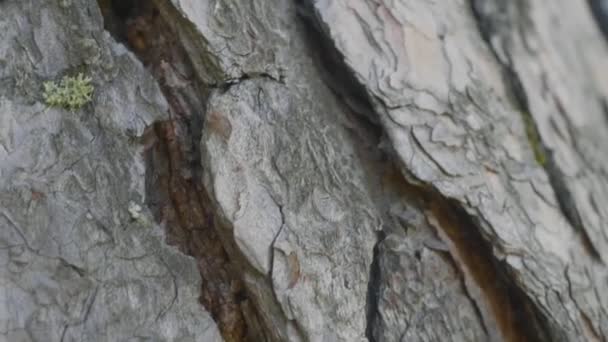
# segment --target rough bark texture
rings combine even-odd
[[[114,341],[156,339],[161,340],[221,340],[220,335],[212,319],[198,302],[200,278],[194,261],[165,244],[163,231],[145,207],[145,165],[142,156],[143,147],[137,141],[147,126],[167,118],[167,102],[150,74],[124,46],[117,44],[103,28],[102,17],[96,1],[1,1],[0,6],[0,170],[0,341]],[[79,70],[92,76],[95,84],[95,102],[75,112],[46,107],[41,101],[41,82]]]
[[[500,1],[273,0],[247,1],[223,0],[0,0],[0,340],[13,341],[529,341],[608,341],[608,137],[608,0]],[[95,99],[82,109],[70,111],[45,106],[41,83],[79,72],[93,77]]]

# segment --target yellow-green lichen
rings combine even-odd
[[[43,84],[44,90],[43,96],[45,101],[48,106],[64,108],[73,111],[78,109],[91,101],[94,89],[90,77],[86,77],[81,73],[80,73],[74,77],[65,76],[58,82],[48,81]]]
[[[522,112],[522,115],[526,133],[532,149],[536,160],[541,166],[545,166],[547,162],[547,158],[544,147],[541,140],[540,135],[536,127],[534,120],[529,112]]]

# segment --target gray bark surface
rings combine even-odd
[[[0,1],[0,341],[28,341],[608,341],[608,158],[608,41],[606,0],[525,1],[473,0],[468,1],[272,0],[246,2],[229,0],[62,0]],[[42,83],[81,72],[94,79],[94,101],[73,111],[46,106],[42,96]]]
[[[80,341],[191,340],[220,341],[221,337],[211,317],[197,302],[200,281],[194,260],[164,243],[164,232],[154,221],[145,204],[145,168],[141,155],[142,147],[132,141],[149,125],[166,117],[167,103],[152,77],[123,45],[117,44],[104,29],[98,5],[91,1],[3,1],[0,5],[0,250],[0,341]],[[75,112],[46,107],[41,101],[41,83],[76,69],[83,69],[95,79],[95,103]]]

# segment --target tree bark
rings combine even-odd
[[[150,340],[185,341],[608,341],[608,157],[608,4],[605,0],[498,1],[268,0],[247,2],[228,0],[30,0],[0,0],[0,303],[0,338],[9,341],[97,341]],[[43,83],[79,73],[92,77],[93,100],[81,108],[66,110],[45,104]]]

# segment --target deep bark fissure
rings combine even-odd
[[[386,235],[383,230],[377,231],[377,241],[373,248],[373,258],[370,267],[366,303],[366,314],[367,322],[365,334],[369,341],[370,342],[376,342],[376,338],[374,334],[374,326],[376,323],[377,318],[379,314],[378,310],[379,308],[379,293],[382,279],[381,275],[381,271],[379,263],[380,251],[380,247]]]
[[[604,36],[608,42],[608,1],[604,0],[588,0],[589,5],[592,13],[601,31],[603,32]]]
[[[214,85],[204,84],[197,75],[186,51],[175,39],[172,28],[152,1],[136,0],[125,1],[111,0],[98,0],[104,16],[106,29],[118,40],[130,48],[157,81],[169,105],[169,120],[155,123],[147,129],[142,138],[145,149],[146,173],[146,203],[159,223],[166,227],[167,243],[176,246],[183,252],[196,258],[202,280],[200,301],[216,322],[224,341],[250,341],[263,334],[248,326],[248,322],[256,321],[255,317],[245,314],[253,312],[244,286],[218,233],[218,225],[212,211],[212,203],[201,182],[202,168],[200,150],[206,101]],[[258,329],[262,325],[254,324]]]
[[[357,79],[353,71],[344,61],[344,57],[335,47],[332,40],[326,35],[321,23],[316,17],[311,0],[295,0],[297,7],[298,17],[304,25],[307,46],[315,60],[315,64],[324,82],[339,100],[358,116],[373,126],[379,127],[379,121],[372,104],[370,97],[365,89]]]
[[[518,285],[511,275],[509,266],[494,255],[491,240],[482,233],[479,222],[455,200],[444,196],[432,186],[427,184],[413,184],[404,175],[400,174],[397,180],[404,196],[419,210],[425,212],[429,222],[436,229],[438,234],[448,245],[447,252],[443,252],[459,274],[464,288],[463,294],[472,301],[473,308],[478,315],[482,327],[489,337],[492,331],[506,341],[546,341],[550,340],[545,317],[540,310]],[[385,280],[373,277],[373,271],[369,278],[378,283]],[[472,287],[477,289],[475,297],[471,292]],[[368,323],[373,329],[374,323],[373,318]]]
[[[604,116],[606,122],[608,125],[608,100],[607,98],[603,98],[600,100]]]
[[[304,0],[296,0],[298,18],[303,24],[306,44],[313,57],[316,69],[324,82],[347,111],[353,114],[352,119],[359,120],[367,127],[372,130],[374,136],[380,137],[382,132],[377,115],[374,110],[370,99],[365,89],[358,81],[352,70],[344,63],[342,54],[335,47],[331,39],[325,34],[320,22],[316,17],[310,1]],[[381,230],[376,233],[376,242],[372,250],[372,260],[369,270],[366,299],[366,320],[365,335],[370,342],[376,342],[375,327],[379,314],[379,293],[382,282],[382,277],[379,263],[380,255],[380,246],[386,236],[385,232]]]
[[[508,40],[503,41],[505,57],[509,61],[503,61],[492,42],[492,37],[497,34],[500,28],[505,29],[513,25],[507,16],[498,21],[497,18],[486,18],[482,10],[483,6],[482,2],[478,0],[471,0],[471,9],[480,34],[497,62],[502,69],[503,78],[513,99],[514,103],[521,114],[527,136],[536,159],[539,165],[544,168],[557,200],[559,208],[566,219],[579,237],[584,249],[595,261],[602,262],[601,256],[584,227],[572,193],[566,182],[565,177],[557,165],[551,149],[547,147],[543,141],[536,122],[530,111],[529,101],[520,77],[512,64],[511,57],[508,53]],[[508,13],[509,6],[515,6],[521,15],[522,20],[526,20],[524,4],[503,4],[503,12]],[[524,34],[520,32],[525,43]]]
[[[455,260],[448,247],[447,251],[438,251],[444,258],[454,269],[458,273],[463,292],[473,308],[473,310],[479,319],[480,320],[480,324],[487,338],[491,335],[487,325],[487,317],[485,317],[478,301],[472,294],[470,290],[467,286],[466,279],[465,275],[458,264],[457,260]]]
[[[438,234],[448,245],[447,256],[461,277],[465,295],[473,302],[474,309],[479,315],[480,323],[488,335],[492,328],[506,341],[546,341],[550,340],[545,317],[540,310],[518,285],[511,275],[509,266],[494,255],[491,240],[482,233],[479,222],[461,206],[458,201],[444,196],[431,185],[411,183],[405,175],[399,175],[399,181],[404,190],[404,196],[412,199],[412,203],[427,214],[427,218]],[[470,291],[471,287],[478,289],[479,296],[473,296]]]
[[[491,242],[482,235],[479,225],[474,222],[474,218],[454,200],[445,197],[430,185],[410,183],[404,175],[403,182],[413,198],[417,198],[421,205],[430,215],[434,216],[439,224],[437,228],[442,230],[451,243],[450,253],[452,258],[460,261],[459,271],[480,288],[492,316],[486,318],[495,321],[500,333],[506,341],[544,341],[548,340],[544,318],[540,311],[509,276],[508,266],[497,259],[492,252]],[[317,45],[313,52],[319,56],[318,61],[321,70],[332,70],[324,73],[325,81],[338,97],[354,111],[376,126],[379,120],[368,92],[345,62],[343,57],[316,16],[315,11],[310,1],[301,0],[297,2],[300,16]],[[378,244],[382,241],[381,236],[373,249],[373,260],[370,270],[368,289],[366,335],[370,341],[374,340],[374,326],[378,311],[377,290],[382,280],[378,270]],[[486,328],[486,321],[481,323]]]
[[[209,84],[209,88],[218,89],[222,93],[227,93],[230,89],[232,87],[242,82],[254,79],[266,80],[279,83],[284,84],[283,75],[277,78],[272,75],[268,73],[246,73],[237,78],[232,79],[228,79],[220,83]]]
[[[456,201],[444,198],[432,190],[428,200],[430,212],[441,230],[450,243],[452,256],[462,270],[481,291],[483,298],[479,298],[487,305],[502,336],[507,341],[548,341],[549,339],[543,316],[540,311],[511,278],[508,265],[498,259],[493,255],[491,243],[482,234],[478,225],[474,220]]]

